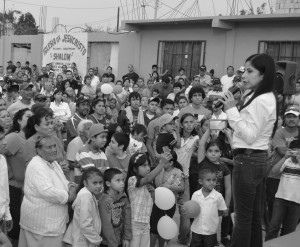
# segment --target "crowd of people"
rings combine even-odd
[[[181,67],[176,75],[158,74],[158,65],[153,65],[149,76],[146,80],[135,72],[133,65],[129,65],[127,74],[118,79],[109,65],[101,76],[96,68],[90,68],[86,76],[79,75],[75,63],[69,68],[63,64],[60,73],[55,74],[51,63],[41,68],[35,65],[8,62],[8,67],[0,67],[0,245],[25,247],[72,246],[130,247],[165,246],[168,241],[160,237],[157,225],[160,218],[165,215],[173,217],[178,207],[180,216],[178,242],[183,245],[211,247],[220,245],[235,247],[261,247],[263,240],[262,231],[266,230],[265,241],[295,231],[300,219],[300,193],[298,189],[300,169],[299,111],[300,101],[300,79],[296,82],[295,95],[284,97],[274,90],[275,66],[273,59],[265,54],[257,54],[249,57],[236,72],[232,65],[227,67],[227,74],[219,78],[215,77],[213,69],[208,72],[205,65],[199,66],[199,74],[189,78]],[[173,192],[177,200],[171,209],[163,211],[154,204],[156,187],[165,187]],[[192,220],[186,216],[184,205],[189,199],[198,202],[202,212]],[[122,86],[122,92],[107,94],[102,93],[102,85]],[[221,238],[217,239],[218,224],[221,224]]]

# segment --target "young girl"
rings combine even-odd
[[[229,208],[231,199],[231,174],[229,169],[226,164],[221,161],[221,157],[223,148],[218,140],[211,140],[207,143],[211,133],[209,128],[204,134],[201,139],[199,144],[198,153],[198,158],[199,168],[202,169],[208,167],[213,167],[217,172],[217,180],[215,190],[222,194],[225,200],[227,208]],[[221,227],[221,231],[228,232],[228,220],[225,218],[226,226],[224,222]],[[227,238],[227,234],[223,234],[222,238]],[[222,242],[227,241],[224,239],[222,239]]]
[[[183,192],[185,188],[184,187],[184,181],[183,177],[182,166],[178,163],[177,159],[177,155],[174,151],[170,151],[172,158],[165,167],[159,174],[155,179],[155,187],[164,187],[170,189],[175,195],[179,192]],[[150,225],[151,237],[150,246],[155,247],[158,237],[159,247],[163,247],[165,244],[165,240],[158,235],[157,226],[159,220],[162,216],[167,215],[172,218],[174,216],[176,209],[176,203],[171,209],[164,211],[166,210],[159,209],[154,203],[150,219]]]
[[[178,157],[178,161],[183,168],[184,180],[185,187],[184,188],[184,193],[181,193],[179,197],[179,204],[183,204],[190,199],[190,186],[189,181],[190,171],[190,167],[192,156],[196,159],[197,155],[195,149],[198,143],[199,137],[195,129],[195,117],[191,113],[187,113],[181,116],[180,123],[180,132],[181,144],[179,148],[174,149]],[[180,226],[179,235],[178,239],[180,243],[185,244],[189,241],[190,227],[190,219],[186,218],[181,215],[180,218]]]
[[[124,176],[122,172],[118,169],[114,168],[107,169],[104,174],[104,193],[100,199],[99,209],[102,223],[105,227],[102,228],[101,236],[104,237],[100,247],[116,247],[120,246],[129,247],[129,243],[132,238],[131,219],[131,209],[130,204],[126,195],[124,192]]]
[[[106,113],[106,108],[104,100],[100,98],[96,98],[98,99],[94,99],[92,103],[92,108],[94,111],[94,113],[88,116],[88,119],[92,120],[94,124],[100,123],[107,127],[112,123],[112,116]]]
[[[153,198],[154,188],[150,184],[156,177],[161,171],[164,167],[168,165],[168,161],[172,159],[172,155],[165,153],[161,155],[161,159],[159,163],[155,169],[150,172],[150,164],[147,156],[143,153],[135,153],[130,160],[127,176],[125,184],[125,190],[129,197],[131,203],[132,221],[132,229],[133,237],[130,244],[130,247],[138,247],[143,246],[147,247],[150,243],[150,233],[149,229],[150,225],[150,217],[153,205]]]
[[[70,244],[74,247],[94,247],[99,246],[102,240],[100,236],[101,230],[101,221],[99,212],[98,207],[98,201],[103,189],[103,178],[102,174],[98,169],[94,167],[90,167],[83,172],[81,184],[79,188],[81,188],[72,206],[74,213],[72,222],[69,225],[64,237],[64,242]]]

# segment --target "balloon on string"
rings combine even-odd
[[[105,94],[111,94],[113,92],[113,88],[110,84],[106,83],[102,85],[101,88],[101,92]]]
[[[163,210],[168,210],[172,208],[174,206],[175,202],[175,198],[174,194],[170,189],[163,187],[159,187],[155,189],[155,203],[157,206],[159,208]]]
[[[168,240],[172,239],[177,236],[178,232],[178,227],[176,223],[173,219],[168,216],[164,216],[160,218],[158,222],[157,229],[159,234],[163,239]]]
[[[118,94],[122,92],[123,90],[121,86],[119,85],[115,85],[113,92],[113,93]]]
[[[114,89],[116,85],[112,82],[110,82],[109,85],[111,85],[113,89]]]
[[[192,200],[185,202],[183,206],[182,205],[184,212],[184,216],[188,218],[195,218],[200,214],[201,208],[200,210],[200,205],[196,202]]]

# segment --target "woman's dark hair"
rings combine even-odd
[[[19,132],[21,131],[20,127],[21,127],[18,121],[21,121],[24,115],[27,111],[31,111],[30,110],[29,108],[24,108],[26,109],[22,109],[15,113],[14,117],[13,118],[13,122],[11,127],[6,134],[7,135],[14,132]]]
[[[115,132],[112,137],[112,138],[116,139],[114,140],[118,143],[118,147],[119,146],[123,145],[123,151],[126,151],[130,142],[130,140],[129,135],[123,132]]]
[[[183,171],[182,165],[177,161],[177,157],[178,159],[176,152],[172,150],[171,149],[170,154],[172,155],[172,159],[171,157],[170,161],[173,161],[173,167],[178,169],[182,171]]]
[[[63,91],[60,89],[56,89],[53,94],[51,98],[51,102],[54,102],[55,100],[55,95],[59,93],[63,94]],[[63,99],[60,100],[63,102]]]
[[[53,115],[53,111],[51,109],[42,107],[36,110],[35,114],[28,119],[27,125],[24,129],[25,134],[25,138],[27,139],[34,135],[37,132],[35,128],[35,125],[40,125],[43,118],[51,117],[52,119]]]
[[[182,115],[180,119],[180,122],[182,126],[183,122],[185,119],[186,118],[190,116],[194,118],[194,115],[190,113],[186,113]],[[192,136],[196,136],[198,134],[195,128],[194,128],[191,133]],[[180,131],[180,135],[182,138],[183,134],[183,129],[181,126]]]
[[[95,98],[92,102],[92,108],[94,108],[99,102],[103,102],[105,106],[106,101],[105,103],[105,100],[102,98]]]
[[[118,123],[111,123],[107,128],[108,131],[106,144],[105,144],[104,148],[106,148],[109,144],[113,135],[116,131],[117,127],[119,126]]]
[[[114,177],[116,175],[122,174],[122,171],[118,170],[120,169],[114,168],[109,168],[111,169],[107,169],[104,173],[103,177],[104,181],[104,192],[107,192],[109,188],[106,183],[107,182],[111,182],[111,181]]]
[[[163,99],[160,104],[161,109],[163,109],[165,105],[169,104],[174,106],[174,101],[173,100],[166,98],[168,99]]]
[[[136,176],[137,180],[136,187],[139,187],[141,178],[136,172],[136,169],[137,171],[138,167],[144,165],[147,161],[150,166],[150,162],[148,157],[145,153],[137,152],[131,156],[129,163],[127,175],[125,182],[125,191],[127,194],[128,196],[128,190],[127,192],[128,186],[128,181],[130,177],[135,176]]]
[[[182,89],[182,84],[179,82],[175,82],[173,86],[173,88],[178,87],[181,89]],[[180,78],[179,77],[179,79],[180,79]],[[183,79],[183,78],[182,77],[182,79]]]
[[[212,140],[208,142],[205,146],[205,151],[207,152],[208,149],[213,146],[217,146],[220,150],[222,154],[223,149],[222,145],[219,140],[215,139],[217,140]]]
[[[95,167],[92,167],[85,169],[83,172],[81,180],[78,188],[78,193],[84,186],[84,181],[88,181],[87,180],[90,176],[94,174],[98,175],[103,178],[103,175],[99,169]]]
[[[274,85],[275,79],[275,63],[272,57],[266,54],[254,54],[247,58],[245,62],[248,62],[263,75],[263,79],[262,80],[259,84],[257,88],[254,92],[252,96],[240,109],[240,111],[249,105],[250,105],[253,100],[257,97],[261,95],[266,93],[273,92],[274,96],[276,100],[276,120],[273,129],[272,137],[273,137],[277,128],[278,116],[278,103],[274,88],[275,84]],[[243,96],[246,97],[252,93],[254,91],[250,91],[247,95]]]
[[[145,125],[139,124],[137,124],[133,126],[131,133],[133,135],[135,133],[137,134],[144,133],[144,135],[147,135],[147,127],[146,129]]]
[[[141,100],[141,95],[137,92],[132,92],[129,94],[128,101],[130,103],[132,98],[139,99],[140,102]]]

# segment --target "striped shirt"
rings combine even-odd
[[[68,182],[64,175],[62,170],[58,163],[55,161],[51,164],[39,156],[34,156],[26,168],[24,187],[24,196],[21,208],[21,213],[20,224],[22,228],[33,233],[45,236],[57,236],[63,234],[66,229],[66,225],[68,221],[68,208],[67,204],[68,198]]]
[[[300,195],[299,191],[300,185],[300,164],[292,162],[291,158],[290,158],[285,161],[280,170],[282,173],[279,184],[277,193],[276,193],[275,197],[294,202],[300,204]]]
[[[152,210],[153,205],[153,201],[150,193],[148,190],[146,185],[139,187],[136,186],[137,180],[136,176],[133,176],[129,178],[128,183],[128,191],[130,202],[131,202],[132,220],[137,222],[146,223],[150,223],[150,217]]]
[[[109,167],[109,162],[108,164],[107,158],[104,152],[102,151],[94,153],[91,149],[91,148],[89,144],[86,144],[79,150],[75,157],[77,162],[80,169],[86,169],[90,167],[95,167],[101,170],[103,167],[103,169]]]

